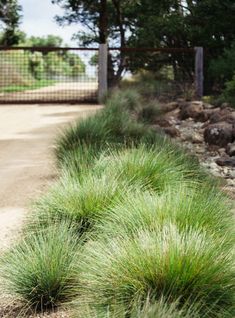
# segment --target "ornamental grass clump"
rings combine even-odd
[[[34,205],[34,212],[29,219],[28,229],[35,230],[41,227],[44,228],[54,223],[59,223],[64,220],[70,222],[76,229],[79,236],[86,232],[90,231],[95,223],[107,212],[108,208],[112,207],[122,199],[128,191],[128,188],[125,183],[105,175],[98,177],[86,173],[80,181],[74,178],[68,177],[61,178],[60,182],[51,188],[48,193],[40,198]]]
[[[182,182],[191,181],[197,181],[196,179],[200,174],[192,163],[190,168],[185,162],[187,159],[180,154],[178,155],[174,153],[174,151],[166,146],[159,149],[159,147],[147,147],[143,144],[139,146],[119,151],[111,152],[110,156],[101,156],[100,158],[94,166],[94,173],[101,174],[103,173],[114,176],[120,180],[124,180],[131,185],[142,184],[146,189],[150,189],[159,192],[163,191],[169,187],[178,187]]]
[[[137,300],[143,302],[148,298],[157,301],[162,298],[170,299],[171,303],[179,300],[179,308],[192,303],[200,304],[200,317],[222,317],[226,312],[227,317],[233,317],[234,290],[234,273],[232,265],[232,252],[227,250],[204,231],[189,229],[184,233],[168,222],[157,230],[141,230],[132,237],[120,234],[113,238],[96,240],[87,244],[85,253],[81,262],[81,284],[82,302],[106,307],[121,304],[125,304],[127,318]]]
[[[28,235],[26,238],[11,250],[1,257],[1,266],[0,271],[4,286],[4,290],[23,303],[26,309],[29,307],[42,311],[54,308],[61,304],[70,301],[77,296],[77,286],[79,278],[78,266],[79,262],[79,244],[77,236],[71,228],[65,223],[61,223],[50,227],[43,231]]]
[[[138,93],[134,91],[127,91],[125,92],[117,92],[110,97],[105,108],[98,113],[88,118],[79,121],[75,124],[64,131],[57,140],[55,153],[59,164],[63,164],[68,154],[79,152],[85,147],[91,151],[95,148],[96,154],[105,149],[107,142],[109,145],[116,144],[132,145],[132,143],[137,144],[144,142],[148,144],[154,144],[158,142],[163,138],[157,135],[152,129],[140,122],[138,122],[138,113],[142,110],[140,103],[141,99]],[[73,155],[69,157],[73,160]]]
[[[157,301],[152,301],[148,299],[144,302],[140,300],[132,304],[130,312],[127,311],[124,304],[118,304],[106,307],[104,306],[91,306],[82,304],[78,304],[74,307],[76,308],[71,318],[95,318],[124,318],[128,317],[133,318],[200,318],[198,311],[198,304],[191,303],[186,305],[179,309],[179,301],[177,302],[168,301],[162,298]]]
[[[132,236],[136,234],[140,229],[147,228],[151,230],[157,229],[161,226],[168,222],[176,224],[181,232],[184,233],[189,229],[202,230],[206,231],[215,237],[226,238],[224,243],[231,246],[234,242],[233,232],[234,224],[234,219],[231,210],[231,201],[222,192],[218,192],[218,188],[212,188],[200,184],[200,187],[193,185],[189,188],[187,183],[181,185],[175,189],[170,189],[158,195],[152,192],[145,191],[145,192],[137,190],[126,195],[124,200],[113,207],[109,211],[96,226],[98,232],[114,237],[120,233]]]

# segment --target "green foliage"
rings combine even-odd
[[[135,185],[141,184],[147,189],[161,192],[165,190],[169,187],[179,187],[180,184],[188,179],[193,178],[196,180],[198,174],[197,171],[198,166],[191,164],[191,170],[187,164],[187,159],[180,154],[175,154],[169,147],[167,150],[167,143],[160,151],[160,147],[151,148],[141,145],[137,148],[123,150],[116,153],[115,152],[109,156],[101,156],[99,160],[94,166],[94,170],[99,172],[101,174],[103,172],[116,177],[129,183]]]
[[[78,122],[58,139],[56,154],[62,168],[62,177],[46,194],[33,205],[34,212],[27,222],[25,240],[3,256],[0,274],[5,283],[6,291],[19,298],[27,305],[42,310],[72,301],[75,306],[74,317],[101,318],[153,318],[157,317],[176,318],[234,318],[234,251],[233,218],[231,210],[231,201],[218,187],[216,181],[209,178],[194,159],[168,140],[158,135],[147,126],[140,115],[146,106],[146,99],[135,91],[129,89],[122,92],[117,90],[106,100],[106,107],[94,116]]]
[[[53,51],[46,52],[21,50],[13,50],[9,51],[0,51],[0,64],[1,68],[0,81],[0,86],[3,90],[5,92],[9,91],[14,92],[13,88],[16,87],[16,91],[24,90],[33,86],[37,87],[37,83],[40,83],[48,81],[56,81],[60,77],[66,77],[71,80],[74,77],[78,77],[84,74],[86,70],[86,67],[80,56],[73,52]],[[46,37],[38,37],[24,38],[21,44],[23,46],[46,46],[48,45],[52,47],[62,44],[62,38],[50,35]]]
[[[229,63],[223,66],[221,62],[224,58],[224,49],[229,50],[234,41],[235,27],[233,20],[235,12],[234,0],[216,1],[212,0],[196,1],[172,1],[148,0],[144,1],[132,0],[109,0],[107,4],[107,35],[110,43],[115,43],[117,47],[148,47],[185,48],[199,46],[205,47],[211,60],[217,60],[218,68],[224,68],[223,75],[225,81],[232,79],[227,76],[226,71],[231,73],[228,68]],[[193,81],[194,65],[194,55],[181,53],[169,54],[158,54],[150,52],[121,52],[114,56],[109,55],[109,77],[114,83],[119,80],[124,70],[130,70],[134,72],[145,69],[161,73],[161,69],[170,67],[174,78],[177,82],[188,81],[191,85]],[[99,17],[105,15],[99,2],[79,0],[52,0],[64,10],[64,15],[56,18],[59,24],[80,23],[87,27],[84,32],[80,32],[74,36],[83,45],[87,46],[102,42],[106,35],[106,31],[101,26]],[[222,73],[213,73],[207,60],[204,67],[206,89],[210,92],[220,80]]]
[[[225,88],[222,95],[222,99],[224,99],[224,101],[231,103],[232,106],[235,107],[235,72],[234,75],[231,81],[226,82],[225,87]]]
[[[227,237],[226,245],[234,243],[232,232],[233,232],[234,223],[232,220],[231,206],[227,197],[222,193],[218,193],[217,188],[213,188],[200,184],[182,182],[175,190],[170,183],[167,190],[158,195],[155,193],[141,190],[137,190],[136,193],[127,193],[124,201],[118,203],[106,213],[100,223],[96,225],[97,231],[106,235],[115,236],[121,233],[131,236],[135,235],[139,230],[144,229],[154,230],[168,223],[176,224],[179,229],[182,233],[186,233],[190,229],[200,230],[202,229],[215,237]]]
[[[178,308],[179,302],[168,302],[162,298],[160,300],[151,302],[148,298],[144,304],[142,301],[138,301],[134,304],[129,317],[132,318],[180,318],[199,318],[198,308],[197,310],[198,305],[193,303],[191,306],[186,306],[180,309]],[[124,305],[119,304],[117,305],[113,305],[106,308],[98,306],[80,305],[75,312],[73,318],[84,318],[82,317],[91,318],[95,317],[100,318],[110,318],[108,317],[117,318],[126,318],[126,310]]]
[[[214,77],[215,81],[215,87],[214,89],[215,91],[224,86],[225,82],[232,81],[232,78],[234,74],[235,68],[235,42],[233,42],[231,46],[231,47],[225,49],[222,55],[215,59],[210,62],[209,70],[212,76]]]
[[[124,188],[127,192],[126,184],[108,176],[104,175],[99,177],[89,174],[84,176],[80,182],[76,179],[69,177],[65,177],[49,191],[49,193],[44,196],[35,204],[34,208],[35,212],[29,220],[29,227],[33,230],[40,228],[44,228],[51,224],[58,223],[64,220],[68,221],[76,227],[76,230],[80,237],[84,233],[91,230],[94,225],[101,219],[102,219],[108,208],[110,208],[119,202],[123,197]]]
[[[5,291],[10,293],[22,301],[26,307],[30,306],[38,310],[43,311],[48,308],[52,308],[63,302],[70,300],[77,295],[76,287],[78,282],[78,253],[79,249],[78,240],[72,229],[64,222],[55,226],[50,226],[47,230],[28,235],[26,238],[11,250],[1,257],[1,276],[4,280],[4,285]]]
[[[76,160],[76,157],[80,158],[79,154],[81,148],[86,148],[85,152],[89,158],[90,155],[90,151],[93,152],[92,148],[95,147],[95,152],[97,153],[103,150],[108,144],[117,147],[120,145],[137,144],[145,141],[148,144],[153,144],[161,140],[162,138],[156,135],[155,132],[143,124],[137,121],[138,115],[143,107],[141,97],[136,91],[131,90],[127,90],[122,93],[119,91],[115,92],[107,102],[106,108],[94,116],[80,121],[68,129],[58,138],[56,150],[56,155],[59,162],[63,163],[68,157],[73,160],[72,157]],[[72,152],[74,156],[70,156],[69,152]]]
[[[52,35],[48,35],[46,36],[40,36],[42,37],[36,36],[32,36],[27,39],[25,39],[23,43],[20,43],[31,47],[61,47],[63,42],[63,39],[59,36]]]
[[[201,304],[200,311],[201,317],[214,317],[223,311],[228,312],[232,318],[234,283],[234,274],[232,269],[232,259],[231,250],[225,249],[221,241],[216,241],[205,232],[190,229],[185,233],[180,232],[176,226],[168,222],[164,226],[154,230],[140,230],[131,238],[120,234],[106,240],[96,240],[87,244],[84,256],[81,261],[81,279],[84,302],[98,304],[103,307],[119,303],[126,305],[126,312],[130,311],[134,303],[138,300],[144,301],[149,297],[156,300],[162,297],[170,298],[171,303],[180,299],[180,306],[195,302]]]
[[[18,29],[21,17],[21,13],[22,9],[20,5],[18,4],[18,0],[1,0],[0,3],[0,20],[4,25],[4,29],[3,33],[1,37],[1,44],[4,45],[9,46],[13,45],[18,44],[19,41],[21,37],[21,35]]]

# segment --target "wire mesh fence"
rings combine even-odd
[[[175,49],[177,48],[167,49],[141,48],[124,48],[122,49],[113,48],[109,49],[108,66],[108,79],[110,86],[116,85],[119,80],[120,76],[122,76],[124,86],[136,86],[143,94],[145,93],[152,97],[170,100],[182,97],[188,99],[196,95],[195,78],[195,51],[193,48]]]
[[[5,48],[0,48],[0,103],[60,103],[97,102],[98,78],[98,49],[66,48],[19,48]]]

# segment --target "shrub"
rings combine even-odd
[[[162,115],[163,111],[163,109],[161,109],[157,102],[152,101],[144,105],[138,112],[137,116],[139,121],[141,121],[147,124],[151,124],[154,123],[154,122],[158,116]]]
[[[62,178],[60,182],[53,187],[50,191],[37,202],[34,207],[34,212],[29,220],[28,228],[34,230],[40,227],[44,228],[54,223],[59,223],[64,220],[69,221],[76,229],[79,235],[91,230],[93,225],[106,213],[107,209],[112,207],[124,197],[124,189],[128,192],[126,185],[113,178],[105,176],[98,177],[87,174],[80,182],[78,180],[68,177]]]
[[[4,280],[5,291],[7,291],[24,302],[25,306],[29,306],[42,311],[46,309],[55,307],[62,303],[70,300],[77,295],[78,271],[78,238],[65,222],[59,225],[52,226],[45,231],[37,232],[36,234],[27,236],[26,238],[5,255],[1,256],[1,276]]]
[[[222,95],[222,99],[224,99],[224,101],[231,103],[234,108],[235,106],[235,72],[234,75],[231,81],[226,82],[225,87],[225,88]]]
[[[121,304],[126,305],[126,312],[131,312],[133,304],[137,301],[144,301],[149,297],[156,301],[164,297],[173,302],[180,300],[179,307],[192,303],[200,304],[200,317],[215,317],[221,313],[225,313],[232,318],[232,311],[234,296],[234,274],[232,270],[232,259],[231,252],[226,249],[203,231],[189,230],[185,233],[181,233],[177,227],[169,223],[155,231],[141,230],[132,238],[121,235],[105,240],[98,240],[88,243],[81,264],[81,279],[83,294],[82,298],[84,302],[98,306],[109,306]]]

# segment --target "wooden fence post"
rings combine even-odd
[[[203,97],[203,84],[204,80],[203,67],[203,47],[195,47],[195,81],[196,97],[200,99]]]
[[[103,102],[102,101],[103,96],[107,93],[108,89],[108,48],[107,44],[100,44],[99,48],[99,52],[98,79],[98,96],[99,102]]]

